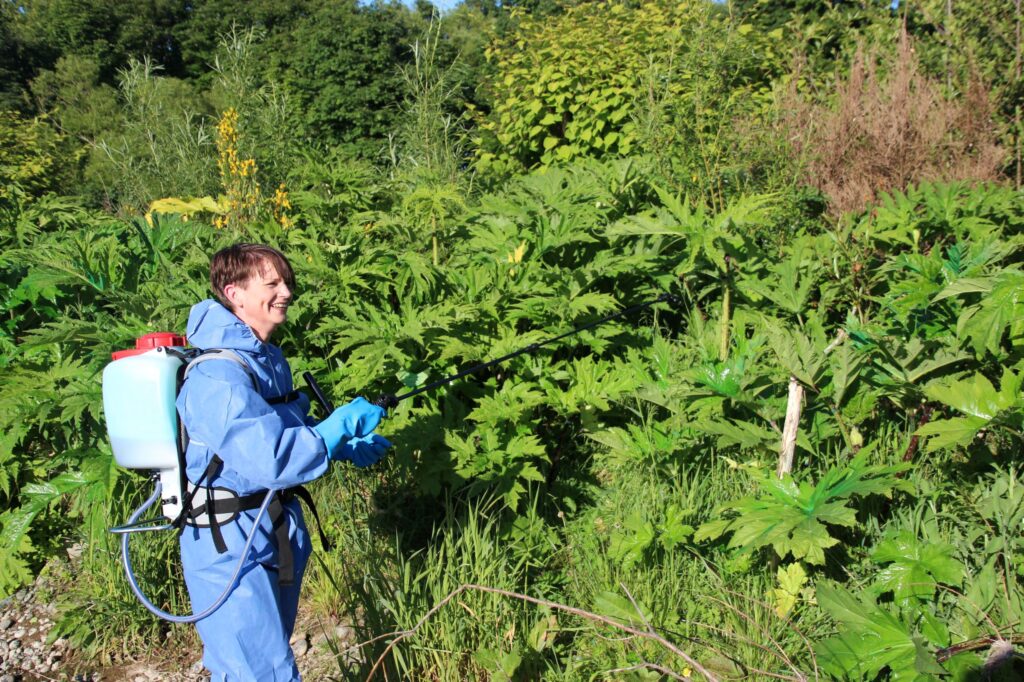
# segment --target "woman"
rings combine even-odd
[[[203,662],[214,680],[298,680],[299,676],[289,641],[294,626],[302,576],[311,549],[298,497],[309,497],[298,487],[323,475],[332,460],[345,459],[364,467],[381,459],[391,443],[373,433],[385,411],[360,398],[340,408],[318,425],[308,419],[309,398],[293,390],[290,368],[280,349],[269,342],[274,331],[286,321],[294,287],[293,270],[283,254],[269,246],[239,243],[216,253],[211,260],[210,281],[218,301],[206,300],[192,307],[187,328],[188,342],[200,349],[225,349],[231,352],[201,356],[218,360],[194,363],[178,396],[177,409],[188,434],[186,469],[193,512],[181,536],[182,565],[194,612],[208,607],[224,591],[235,569],[259,507],[269,489],[281,489],[261,523],[238,584],[222,607],[196,625],[204,645]]]

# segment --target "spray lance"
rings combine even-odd
[[[239,356],[225,349],[203,351],[186,348],[184,337],[162,332],[143,336],[136,341],[136,348],[113,353],[113,361],[103,371],[103,398],[109,438],[116,462],[124,468],[153,471],[154,492],[130,517],[126,523],[110,530],[121,536],[122,562],[131,589],[145,607],[160,618],[177,623],[194,623],[214,613],[228,598],[236,585],[264,516],[278,489],[269,489],[259,509],[233,574],[216,600],[198,613],[183,616],[169,613],[156,606],[145,596],[134,575],[129,549],[129,537],[136,533],[179,529],[199,484],[189,494],[185,474],[183,433],[175,407],[176,396],[190,368],[200,361],[214,359],[233,360],[249,372],[248,366]],[[679,303],[675,296],[665,293],[652,300],[634,305],[563,333],[529,345],[500,357],[474,366],[401,395],[383,394],[372,401],[377,406],[390,410],[405,400],[525,354],[532,353],[547,345],[664,302]],[[311,374],[305,371],[303,377],[326,415],[334,411],[334,407]],[[162,505],[162,517],[140,520],[144,513],[159,501]],[[149,396],[149,400],[139,400],[140,395]]]
[[[529,345],[495,359],[479,364],[410,391],[401,395],[382,394],[370,402],[385,409],[392,409],[402,401],[451,383],[459,379],[476,373],[524,354],[533,353],[545,346],[619,318],[625,317],[660,303],[680,304],[679,298],[671,294],[664,293],[654,299],[634,305],[586,324],[575,327],[571,330]],[[328,399],[310,372],[303,372],[303,377],[325,414],[330,414],[334,409],[332,402]]]

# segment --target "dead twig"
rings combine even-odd
[[[649,662],[644,662],[631,666],[609,670],[606,674],[622,673],[645,669],[650,669],[677,680],[687,680],[691,679],[678,674],[665,667]]]
[[[959,643],[937,650],[936,655],[936,660],[941,663],[947,661],[954,656],[963,653],[988,648],[1000,642],[1015,644],[1020,644],[1024,643],[1024,633],[1018,633],[1005,636],[987,636]]]
[[[619,622],[609,617],[603,616],[578,608],[502,589],[472,584],[463,584],[448,594],[417,621],[411,628],[374,638],[373,642],[379,640],[383,637],[394,636],[385,649],[375,661],[367,677],[367,682],[373,679],[386,657],[398,643],[417,634],[420,628],[439,611],[459,595],[467,591],[476,591],[493,594],[530,603],[575,615],[590,621],[601,623],[639,637],[653,641],[685,661],[690,668],[704,676],[710,682],[718,682],[718,678],[693,658],[674,644],[658,634],[653,629],[643,630]],[[646,628],[651,626],[640,616]]]

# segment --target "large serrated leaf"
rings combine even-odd
[[[888,564],[876,575],[875,584],[882,592],[892,591],[897,602],[908,603],[914,600],[931,599],[940,583],[957,586],[964,577],[964,566],[952,556],[956,550],[953,546],[933,540],[923,541],[908,531],[901,531],[893,537],[888,538],[879,543],[872,554],[872,560],[880,564]]]
[[[927,437],[926,451],[931,452],[958,447],[965,447],[973,440],[980,430],[988,425],[989,421],[979,417],[956,417],[948,419],[934,420],[916,430],[914,434]]]
[[[823,582],[818,584],[816,591],[818,605],[840,624],[839,635],[817,642],[814,647],[824,671],[835,677],[846,679],[872,679],[886,667],[890,668],[895,679],[912,680],[917,678],[915,663],[917,659],[918,645],[907,626],[889,612],[880,608],[871,601],[856,597],[840,586]]]

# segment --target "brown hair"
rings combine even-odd
[[[268,266],[272,266],[292,290],[296,287],[293,269],[284,254],[270,246],[250,243],[239,243],[216,252],[211,259],[210,268],[210,282],[214,293],[223,305],[231,311],[232,307],[224,294],[224,288],[230,284],[243,285],[253,277],[266,271]]]

